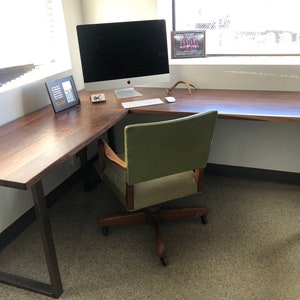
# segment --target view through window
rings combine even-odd
[[[248,1],[226,0],[212,0],[208,1],[196,0],[173,0],[173,14],[175,17],[175,27],[176,31],[192,30],[206,30],[206,51],[207,55],[300,55],[300,22],[298,4],[298,0],[285,0],[284,2],[276,0],[254,0]]]

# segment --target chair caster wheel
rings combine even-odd
[[[160,259],[163,266],[167,266],[168,264],[168,262],[167,257],[161,257]]]
[[[202,225],[203,223],[204,225],[208,223],[208,220],[206,215],[202,215],[201,218]]]
[[[102,230],[103,236],[107,236],[108,234],[108,227],[103,227]]]

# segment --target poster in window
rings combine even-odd
[[[205,31],[196,30],[198,31],[172,31],[171,34],[172,54],[172,58],[194,58],[205,57]]]
[[[52,106],[55,112],[58,112],[74,106],[80,104],[80,99],[72,76],[68,76],[60,79],[49,82],[46,83],[46,87],[51,101]]]

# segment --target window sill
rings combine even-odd
[[[198,58],[170,59],[170,65],[263,65],[270,66],[274,65],[276,66],[285,65],[283,66],[292,65],[290,66],[300,65],[300,56],[219,56],[217,57],[213,56],[208,57]]]

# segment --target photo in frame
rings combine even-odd
[[[58,112],[74,106],[80,104],[80,100],[75,84],[73,77],[74,76],[69,76],[49,82],[46,82],[46,86],[51,102],[53,108],[56,113]]]
[[[195,30],[197,31],[172,31],[171,34],[172,58],[194,58],[205,57],[206,53],[205,52],[205,31]]]

